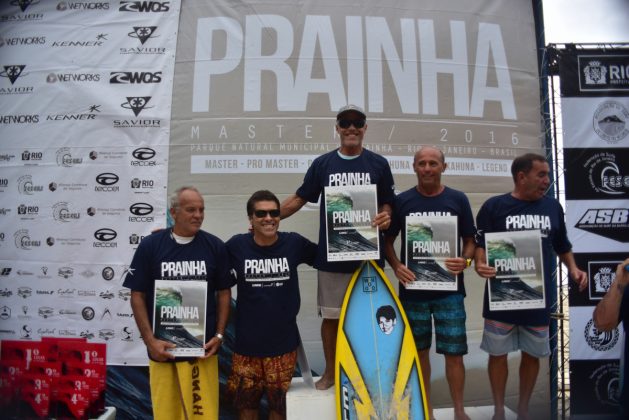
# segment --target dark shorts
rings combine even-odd
[[[233,352],[232,365],[232,372],[227,382],[226,393],[228,399],[236,409],[258,409],[264,392],[266,391],[269,408],[283,415],[286,413],[286,394],[290,386],[296,363],[297,354],[296,350],[279,356],[271,357],[260,357],[244,356]]]
[[[425,350],[430,349],[432,342],[432,324],[434,319],[436,346],[436,353],[447,355],[465,355],[468,351],[466,332],[466,314],[462,295],[456,294],[442,298],[419,302],[410,300],[403,300],[402,303],[411,327],[417,350]]]

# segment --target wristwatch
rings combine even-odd
[[[216,333],[215,336],[217,338],[222,342],[224,341],[224,337],[223,334],[219,333]]]
[[[471,266],[473,260],[471,259],[473,258],[465,258],[466,264],[466,268]]]

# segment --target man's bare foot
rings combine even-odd
[[[495,411],[493,416],[492,419],[493,420],[505,420],[505,411],[503,410],[500,412]]]
[[[319,390],[326,390],[333,386],[334,384],[334,378],[329,378],[325,376],[322,376],[315,384],[316,389]]]
[[[455,417],[454,415],[455,420],[471,420],[470,418],[464,411],[458,412],[455,411]]]

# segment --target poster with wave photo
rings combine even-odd
[[[545,308],[545,295],[543,265],[541,243],[541,232],[537,230],[499,232],[485,233],[487,264],[496,268],[496,277],[488,279],[489,285],[489,302],[490,310],[509,310]]]
[[[415,281],[404,286],[408,289],[419,290],[434,290],[457,291],[457,276],[449,272],[445,266],[445,259],[458,256],[457,216],[409,216],[406,219],[406,265],[415,275]]]
[[[325,187],[326,234],[327,240],[327,261],[347,261],[379,259],[380,255],[378,229],[371,224],[377,213],[377,206],[376,185],[356,185],[352,186],[339,186]]]
[[[153,331],[156,338],[176,344],[175,348],[169,350],[175,357],[199,357],[205,355],[204,345],[205,341],[207,282],[203,281],[183,280],[155,280],[155,292],[153,326]]]

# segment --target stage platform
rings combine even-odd
[[[292,383],[287,395],[287,420],[336,420],[335,396],[333,387],[324,391],[319,391],[308,386],[303,382],[302,378],[293,378]],[[493,406],[479,406],[475,407],[466,407],[466,412],[471,420],[486,420],[491,419],[493,412]],[[454,412],[452,408],[436,408],[434,411],[435,420],[454,420]],[[516,413],[506,408],[506,420],[516,420]],[[314,378],[315,382],[319,378]]]

